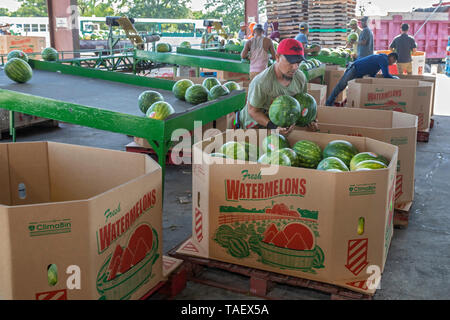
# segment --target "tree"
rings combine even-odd
[[[46,0],[17,0],[21,5],[17,10],[11,13],[11,16],[16,17],[44,17],[48,16],[47,11],[47,4]]]
[[[116,15],[113,6],[113,4],[118,1],[114,0],[77,0],[80,17],[81,16],[85,16],[90,17],[90,16],[103,17]]]
[[[177,19],[182,18],[187,18],[191,15],[191,11],[188,7],[192,0],[135,0],[131,2],[128,0],[117,0],[118,6],[120,10],[129,16],[135,18],[162,18],[160,19],[169,18]]]
[[[10,13],[8,9],[6,8],[0,8],[0,16],[10,16]]]
[[[222,19],[224,26],[228,26],[231,32],[238,32],[240,23],[244,20],[244,1],[228,0],[207,0],[205,5],[205,9],[212,10],[205,14],[205,19],[207,18]]]

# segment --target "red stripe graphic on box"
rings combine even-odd
[[[366,238],[364,239],[357,239],[349,240],[348,243],[347,264],[344,266],[349,270],[355,275],[358,275],[368,264],[367,258],[368,248],[368,239]]]
[[[64,290],[59,290],[46,292],[36,293],[36,300],[67,300],[67,289],[62,289]]]
[[[181,250],[189,251],[193,252],[197,252],[197,253],[199,252],[197,248],[195,246],[191,241],[187,242],[186,244]]]
[[[199,242],[202,241],[203,237],[202,230],[202,215],[201,211],[196,208],[195,209],[195,231],[197,239]]]
[[[163,262],[163,268],[166,269],[166,270],[171,268],[176,262],[177,261],[170,259],[166,259],[168,258],[164,257]]]
[[[423,113],[419,113],[418,116],[418,127],[421,128],[422,128],[424,121],[424,115]]]
[[[396,177],[395,197],[395,201],[396,200],[403,194],[402,190],[403,180],[403,175],[398,174]]]
[[[346,283],[347,285],[364,290],[368,290],[367,281],[365,280],[361,281],[357,281],[351,282]]]

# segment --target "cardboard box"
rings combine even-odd
[[[362,108],[403,112],[418,116],[418,130],[426,130],[430,127],[431,107],[433,84],[425,81],[378,78],[363,78],[353,80],[348,83],[348,98],[346,106],[354,108]]]
[[[215,72],[217,73],[217,77],[218,79],[222,79],[238,81],[245,81],[250,79],[249,76],[249,74],[239,73],[234,72],[217,70],[203,68],[202,67],[201,72]]]
[[[330,95],[334,88],[342,77],[345,72],[346,69],[342,67],[334,65],[327,65],[325,70],[325,74],[324,81],[327,86],[327,95],[326,93],[327,99]],[[347,90],[344,90],[336,97],[335,102],[343,102],[347,97]]]
[[[432,103],[431,110],[431,116],[435,115],[434,114],[435,93],[436,81],[436,76],[431,74],[426,74],[424,75],[397,75],[400,79],[411,80],[425,81],[429,82],[433,84],[432,95],[432,100],[431,105]],[[377,75],[377,77],[382,78],[382,75]]]
[[[313,96],[317,103],[317,105],[324,105],[326,104],[327,94],[327,86],[313,83],[308,83],[307,88],[307,92]]]
[[[7,54],[13,50],[20,50],[26,53],[40,53],[46,46],[46,42],[45,37],[21,36],[13,36],[7,35],[9,36],[0,36],[0,54]]]
[[[417,131],[417,116],[398,112],[388,111],[348,108],[318,107],[318,114],[319,132],[355,136],[366,137],[392,144],[398,146],[398,158],[395,197],[395,204],[397,208],[406,208],[410,207],[414,198],[414,176],[416,149]]]
[[[193,184],[193,237],[181,246],[178,252],[200,257],[205,257],[278,273],[335,284],[372,295],[376,289],[368,286],[366,282],[371,273],[369,266],[377,265],[380,275],[383,270],[393,232],[393,203],[398,147],[368,138],[317,133],[295,130],[288,137],[290,144],[305,139],[318,143],[322,148],[331,141],[345,139],[355,145],[359,150],[377,152],[391,161],[388,168],[379,170],[339,173],[292,167],[263,165],[253,162],[237,161],[233,164],[223,163],[224,158],[212,158],[207,154],[215,151],[226,141],[244,141],[246,135],[257,130],[232,130],[194,145]],[[249,137],[250,143],[259,144],[268,133],[259,129],[258,138]],[[358,223],[365,218],[363,232],[358,232]],[[279,245],[270,244],[272,240]]]
[[[48,142],[0,144],[0,271],[0,298],[5,299],[48,300],[53,299],[139,299],[162,280],[162,180],[161,168],[149,157],[138,154]]]

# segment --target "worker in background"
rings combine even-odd
[[[368,25],[368,17],[363,17],[361,20],[361,25],[363,29],[362,30],[359,36],[358,44],[357,49],[357,59],[363,58],[373,54],[374,53],[373,48],[373,34],[371,30]]]
[[[352,33],[353,32],[358,34],[358,39],[361,33],[362,29],[360,28],[359,28],[357,19],[351,19],[348,25],[349,26],[351,30],[350,33]],[[353,44],[353,50],[351,50],[355,53],[357,53],[357,51],[358,41],[355,41]]]
[[[357,55],[357,51],[356,51],[358,40],[358,34],[355,32],[353,32],[349,34],[347,38],[347,43],[345,48],[347,48],[351,50],[351,57],[352,59],[356,59]]]
[[[240,30],[238,34],[238,38],[242,40],[244,40],[246,37],[246,32],[247,30],[245,22],[241,22],[240,25]]]
[[[394,50],[398,55],[398,59],[397,63],[399,74],[403,74],[405,71],[408,75],[412,75],[412,62],[411,53],[415,53],[417,46],[415,40],[412,36],[408,35],[409,27],[408,23],[404,23],[401,27],[401,34],[394,38],[391,44],[390,43],[390,48]]]
[[[293,130],[294,125],[288,128],[280,128],[269,120],[268,113],[271,104],[273,100],[281,95],[288,95],[293,96],[299,93],[305,93],[307,89],[307,79],[303,72],[299,70],[299,64],[305,60],[303,47],[301,43],[294,39],[285,39],[280,42],[275,56],[276,62],[255,77],[251,83],[249,88],[246,106],[239,112],[238,120],[242,129],[257,128],[278,129],[281,134],[287,135]],[[311,127],[316,126],[315,122]]]
[[[277,42],[280,42],[280,32],[278,30],[279,23],[278,22],[274,22],[270,24],[272,28],[272,32],[269,35],[270,39]]]
[[[250,80],[254,80],[252,79],[261,72],[267,67],[269,60],[268,51],[274,58],[276,54],[274,49],[273,42],[268,38],[263,35],[263,27],[261,24],[257,24],[254,29],[253,33],[253,37],[247,41],[241,54],[241,59],[247,59],[249,55],[249,51],[251,53],[250,62]]]
[[[398,58],[397,53],[390,53],[389,55],[383,54],[376,54],[372,55],[362,58],[358,59],[353,63],[351,63],[338,83],[333,90],[326,102],[326,106],[334,106],[334,102],[336,98],[347,86],[348,82],[354,79],[361,78],[365,76],[375,77],[377,73],[381,70],[384,78],[393,78],[397,79],[399,77],[393,76],[389,73],[388,66],[396,63]]]
[[[306,46],[308,46],[308,39],[309,27],[307,23],[303,22],[304,23],[300,23],[299,27],[300,29],[300,33],[294,39],[302,43],[305,53],[306,54],[308,54],[313,51],[320,51],[320,47],[318,46],[317,46],[312,49],[310,49]]]
[[[253,37],[253,33],[255,32],[253,32],[256,25],[256,24],[257,23],[253,22],[249,24],[250,36],[249,34],[248,39],[250,39]]]

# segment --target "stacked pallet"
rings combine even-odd
[[[310,32],[308,39],[311,42],[319,43],[321,45],[325,47],[331,47],[342,46],[346,44],[347,32],[347,26],[351,19],[355,18],[356,2],[355,0],[308,0],[308,21]]]
[[[266,3],[267,17],[269,22],[279,22],[279,31],[282,39],[295,37],[299,32],[299,24],[302,22],[308,22],[308,0],[267,0]]]

